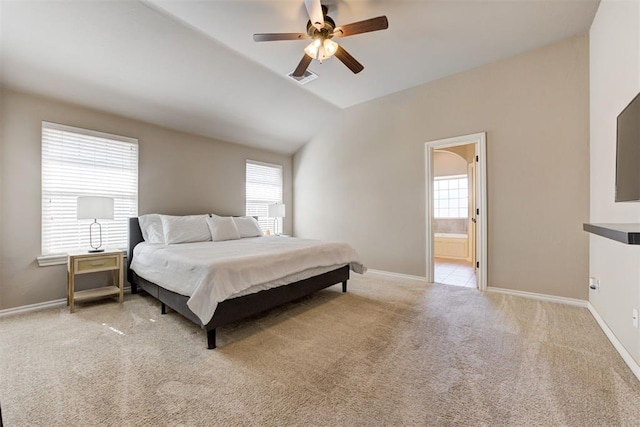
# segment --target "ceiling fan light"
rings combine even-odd
[[[316,46],[315,41],[311,43],[304,49],[305,53],[312,58],[317,59],[319,50],[319,46]]]
[[[325,39],[323,45],[324,45],[324,49],[325,57],[326,58],[333,56],[336,52],[338,48],[338,44],[332,40],[330,39]]]
[[[322,61],[334,55],[338,48],[338,44],[332,40],[328,39],[315,38],[304,50],[305,53],[312,58],[317,60],[322,63]]]

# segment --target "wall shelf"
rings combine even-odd
[[[634,245],[640,245],[640,223],[602,223],[596,224],[588,223],[584,223],[583,226],[584,231],[605,237],[622,243]]]

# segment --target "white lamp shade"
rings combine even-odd
[[[77,220],[88,219],[107,219],[112,220],[114,217],[114,199],[109,197],[87,196],[77,198]]]
[[[268,217],[283,218],[285,217],[285,204],[281,203],[276,203],[268,205]]]

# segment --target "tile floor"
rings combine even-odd
[[[443,284],[477,288],[475,273],[471,263],[463,260],[448,259],[442,258],[434,258],[434,278],[435,282]]]

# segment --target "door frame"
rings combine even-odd
[[[475,144],[476,162],[476,206],[478,214],[476,216],[476,234],[475,238],[476,248],[476,258],[478,267],[476,275],[477,286],[480,291],[485,291],[487,287],[487,207],[486,176],[486,132],[479,133],[425,142],[425,161],[426,195],[425,199],[426,207],[426,277],[429,284],[434,282],[433,220],[433,183],[434,179],[433,160],[435,149],[471,144]]]

